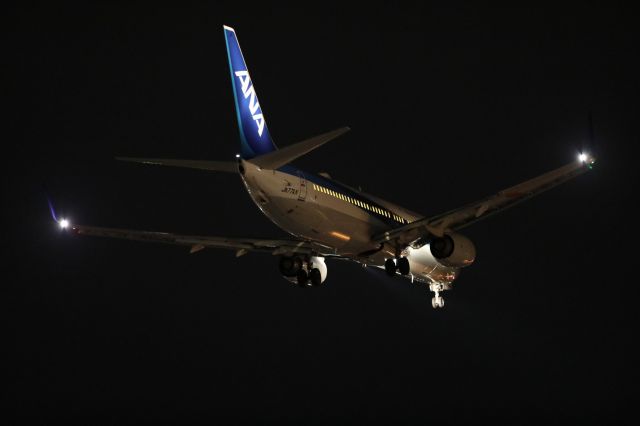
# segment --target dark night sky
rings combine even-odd
[[[5,99],[11,112],[5,116],[3,206],[7,234],[3,268],[9,362],[5,363],[7,414],[20,424],[68,421],[86,424],[234,422],[321,424],[342,420],[390,423],[458,422],[491,419],[510,423],[612,421],[633,403],[634,279],[633,252],[623,247],[633,239],[630,209],[637,185],[632,157],[638,142],[638,36],[632,11],[624,7],[557,9],[371,5],[359,11],[319,4],[289,9],[201,3],[193,7],[117,6],[101,2],[94,5],[30,6],[10,10],[4,40]],[[258,212],[236,176],[175,169],[138,167],[113,161],[114,155],[227,160],[239,150],[223,33],[223,23],[235,27],[273,137],[282,146],[348,124],[353,131],[295,163],[306,170],[330,172],[337,179],[430,216],[451,209],[572,161],[587,139],[587,113],[593,111],[598,161],[595,171],[466,230],[479,249],[477,263],[462,273],[443,310],[433,311],[428,290],[346,262],[329,263],[329,277],[323,288],[303,290],[286,283],[278,274],[276,258],[254,253],[236,260],[232,252],[206,251],[190,256],[183,248],[113,240],[75,238],[58,232],[49,217],[42,187],[45,183],[59,210],[77,223],[212,235],[278,237],[286,235]]]

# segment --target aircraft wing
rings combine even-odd
[[[456,231],[504,210],[569,180],[591,169],[596,160],[581,155],[580,161],[574,162],[504,190],[478,201],[436,216],[423,218],[398,228],[390,230],[374,237],[375,242],[388,242],[404,248],[411,243],[421,238],[428,239],[441,236],[447,231]]]
[[[139,241],[163,243],[190,247],[190,252],[194,253],[207,248],[219,248],[235,250],[238,257],[251,251],[267,252],[276,255],[284,254],[291,255],[295,253],[314,255],[332,256],[334,249],[311,242],[302,240],[280,240],[220,237],[214,236],[195,236],[170,233],[111,228],[81,225],[68,225],[73,234],[124,239]]]

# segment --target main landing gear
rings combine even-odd
[[[281,274],[286,278],[302,287],[313,286],[319,286],[322,282],[322,275],[320,270],[314,266],[310,259],[297,256],[284,256],[280,258],[279,267]]]
[[[302,287],[311,286],[319,286],[322,282],[321,273],[319,269],[312,267],[308,272],[304,269],[300,269],[297,274],[297,284]]]
[[[397,270],[401,275],[408,275],[410,271],[410,267],[408,259],[405,257],[399,257],[398,259],[394,259],[390,258],[385,261],[385,269],[386,273],[390,276],[394,276]]]

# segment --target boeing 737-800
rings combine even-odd
[[[590,170],[596,160],[582,153],[576,161],[461,208],[427,217],[335,181],[326,174],[315,174],[300,170],[289,164],[294,160],[348,131],[346,127],[279,149],[272,139],[234,30],[224,25],[224,31],[239,130],[241,150],[234,162],[138,158],[119,158],[119,160],[148,164],[191,168],[238,174],[250,196],[261,211],[278,226],[293,236],[289,239],[228,238],[211,236],[192,236],[167,233],[109,228],[71,224],[67,220],[54,218],[62,228],[67,228],[77,234],[166,243],[187,246],[192,253],[207,248],[235,249],[237,257],[254,250],[278,256],[280,273],[291,282],[302,287],[321,285],[327,277],[326,259],[339,258],[351,260],[367,266],[383,268],[389,276],[400,276],[425,285],[433,292],[432,306],[439,309],[445,305],[440,292],[450,289],[460,270],[472,264],[476,256],[474,244],[460,232],[463,228]]]

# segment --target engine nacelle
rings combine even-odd
[[[319,269],[321,276],[321,283],[322,283],[326,280],[328,271],[327,266],[326,266],[324,257],[311,257],[310,267]]]
[[[435,239],[430,242],[430,250],[435,259],[443,265],[458,268],[468,266],[474,262],[476,255],[475,245],[467,237],[455,233],[451,233]]]

